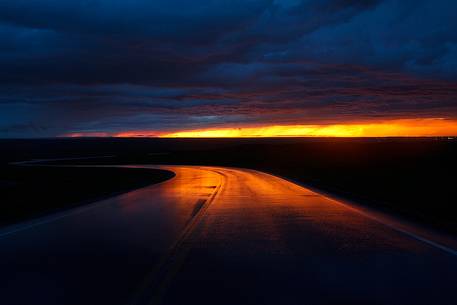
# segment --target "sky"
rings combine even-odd
[[[457,1],[450,0],[130,0],[1,0],[0,5],[0,137],[115,136],[190,136],[193,132],[227,130],[239,136],[245,134],[256,135],[263,130],[284,130],[307,133],[311,130],[331,130],[348,127],[356,135],[369,135],[366,130],[377,130],[379,135],[393,126],[404,128],[398,135],[431,135],[457,133]]]

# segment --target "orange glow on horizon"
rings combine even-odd
[[[71,133],[68,133],[62,136],[67,137],[75,138],[84,137],[108,137],[110,136],[109,133],[103,132],[75,132]]]
[[[317,124],[311,125],[298,124],[292,125],[279,125],[217,128],[213,128],[167,132],[162,132],[155,130],[144,130],[128,131],[116,133],[98,132],[77,132],[65,134],[66,137],[148,137],[175,138],[196,138],[263,137],[412,137],[457,136],[457,120],[453,120],[438,118],[427,118],[425,119],[401,119],[370,122],[348,123],[321,125]]]
[[[190,130],[161,134],[160,137],[167,138],[183,138],[242,137],[397,137],[434,136],[453,136],[457,135],[457,121],[441,119],[403,119],[399,120],[392,120],[380,122],[324,125],[277,125],[257,127],[226,128],[214,129]]]

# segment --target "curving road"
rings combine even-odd
[[[277,177],[251,170],[213,167],[159,166],[177,173],[173,179],[87,206],[12,227],[0,230],[0,304],[200,304],[453,304],[457,304],[457,251],[410,231],[402,225],[364,212]]]

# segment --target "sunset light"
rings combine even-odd
[[[140,130],[126,131],[114,133],[98,132],[74,132],[61,135],[64,137],[117,137],[121,138],[136,137],[153,138],[151,137],[170,138],[220,138],[265,137],[412,137],[457,136],[457,120],[453,120],[438,118],[428,118],[426,119],[403,119],[369,122],[330,124],[326,125],[322,124],[305,124],[250,126],[242,127],[211,128],[165,132],[156,130]]]
[[[0,250],[1,271],[0,305],[44,304],[49,305],[76,304],[118,305],[131,304],[193,305],[364,304],[410,304],[457,305],[457,28],[457,0],[85,0],[0,0]]]
[[[448,136],[457,135],[457,121],[438,119],[404,119],[370,123],[348,124],[320,125],[277,125],[258,127],[226,128],[181,131],[163,134],[159,137],[179,138],[220,137],[378,137],[397,136],[401,137],[416,136]]]

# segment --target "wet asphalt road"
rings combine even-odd
[[[274,176],[251,170],[209,167],[161,166],[177,173],[173,179],[90,205],[5,229],[0,231],[0,304],[298,304],[457,304],[457,257],[453,249],[443,249],[396,229],[392,224],[386,225],[339,202]]]

